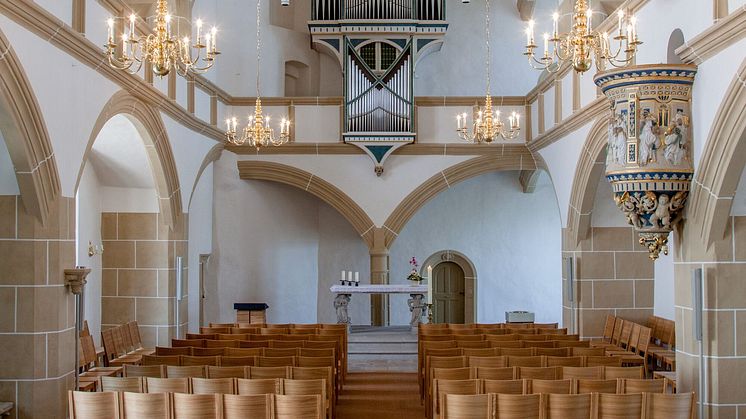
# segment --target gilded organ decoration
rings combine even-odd
[[[658,259],[660,252],[668,254],[668,236],[682,218],[693,174],[693,167],[691,155],[691,93],[696,70],[696,66],[680,65],[646,65],[601,73],[595,76],[595,81],[610,101],[610,109],[606,166],[606,177],[612,185],[615,202],[630,224],[638,231],[640,244],[648,248],[651,259]]]

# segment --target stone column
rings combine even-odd
[[[386,248],[384,232],[383,228],[377,228],[373,231],[374,243],[370,251],[371,284],[389,284],[389,249]],[[371,294],[371,322],[373,326],[381,326],[388,325],[389,319],[389,300],[388,295],[376,294]]]
[[[59,198],[51,204],[46,225],[42,225],[36,218],[28,214],[20,196],[0,196],[0,299],[0,400],[14,401],[16,408],[10,416],[20,418],[65,417],[67,391],[74,388],[75,314],[74,298],[65,286],[64,269],[75,267],[75,202],[73,198]]]

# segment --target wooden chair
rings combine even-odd
[[[453,380],[433,379],[432,388],[432,401],[429,418],[435,418],[439,417],[440,411],[440,407],[439,402],[441,397],[445,394],[454,394],[471,395],[480,394],[482,391],[482,380],[475,379],[467,380]]]
[[[470,357],[494,357],[500,355],[498,348],[459,348],[463,352],[459,355]]]
[[[604,379],[605,375],[604,371],[604,367],[600,366],[595,367],[563,367],[561,370],[562,378],[567,379],[594,379],[599,380]]]
[[[141,358],[141,365],[147,366],[148,365],[156,365],[177,366],[181,365],[181,355],[166,355],[162,356],[154,355],[143,355]]]
[[[593,356],[600,357],[605,356],[605,348],[590,348],[578,347],[574,347],[569,349],[571,350],[571,356]]]
[[[119,402],[118,393],[114,392],[88,392],[68,391],[68,409],[70,419],[119,419]]]
[[[591,394],[545,394],[545,404],[544,419],[591,419]]]
[[[571,348],[558,348],[535,348],[535,355],[539,356],[556,357],[571,357]]]
[[[530,381],[529,388],[530,394],[571,394],[573,389],[573,380],[569,379],[552,379],[550,380],[534,379]]]
[[[190,391],[188,378],[159,378],[145,377],[145,388],[148,393],[189,393]]]
[[[528,342],[535,342],[546,341],[548,337],[547,335],[527,334],[520,333],[518,337],[518,340],[524,341],[524,345]]]
[[[232,395],[228,394],[221,397],[222,403],[223,419],[243,419],[247,418],[266,419],[272,419],[271,411],[272,407],[272,394],[242,395]]]
[[[546,358],[542,356],[508,356],[508,366],[525,367],[542,367],[546,365]]]
[[[558,340],[559,336],[555,336],[555,340],[558,348],[572,348],[576,347],[587,348],[591,346],[589,341],[567,340]]]
[[[498,368],[507,367],[507,361],[505,357],[501,356],[489,356],[485,357],[473,356],[468,356],[468,363],[469,367],[483,367]]]
[[[239,340],[205,340],[205,348],[239,348]]]
[[[521,379],[509,380],[495,380],[485,379],[483,382],[483,392],[486,393],[513,394],[528,394],[528,380]]]
[[[514,340],[510,340],[498,341],[488,340],[489,343],[491,348],[523,348],[522,343],[521,341]]]
[[[234,323],[209,323],[209,327],[212,328],[228,328],[230,329],[235,327],[237,325]]]
[[[333,369],[329,367],[290,367],[290,379],[296,380],[325,379],[327,386],[327,392],[332,400],[337,400],[337,392],[335,391],[334,384]]]
[[[225,326],[227,327],[200,327],[200,333],[209,334],[226,334],[230,333],[233,326],[229,327]]]
[[[643,396],[643,417],[646,419],[666,419],[675,418],[680,419],[693,419],[695,416],[695,401],[694,393],[665,394],[653,393],[644,393]]]
[[[299,355],[298,348],[275,348],[269,347],[271,348],[264,349],[264,357],[295,357]]]
[[[166,377],[171,378],[206,378],[206,366],[166,366]]]
[[[216,366],[220,365],[220,356],[181,356],[181,366]]]
[[[228,333],[230,334],[216,334],[216,339],[214,340],[248,340],[248,334],[232,333]]]
[[[642,419],[642,394],[608,394],[599,392],[591,396],[595,399],[595,419]]]
[[[513,419],[517,418],[526,419],[540,419],[541,412],[542,396],[538,394],[523,395],[501,394],[497,394],[495,398],[496,401],[495,405],[496,419]]]
[[[462,348],[490,348],[490,342],[482,340],[470,340],[464,341],[458,340],[460,341],[456,341],[457,347]],[[481,337],[481,335],[474,336],[464,336],[469,338],[474,337]]]
[[[517,378],[517,368],[513,367],[494,368],[488,367],[477,367],[476,369],[474,378],[484,379],[501,380],[511,380]]]
[[[171,347],[205,347],[205,341],[207,340],[201,339],[184,339],[186,340],[178,339],[171,339]]]
[[[191,378],[191,384],[192,394],[236,394],[235,383],[234,378]]]
[[[242,366],[207,366],[206,372],[206,376],[208,379],[223,378],[248,378],[248,372],[246,367]]]
[[[217,339],[217,335],[215,334],[209,334],[191,333],[187,333],[186,335],[186,339],[189,340],[201,340],[206,339],[213,340]]]
[[[217,419],[221,417],[221,404],[219,396],[214,394],[186,394],[176,393],[172,395],[173,400],[172,409],[172,419]]]
[[[296,366],[296,357],[292,356],[287,357],[255,357],[255,366],[260,367],[289,367]]]
[[[474,368],[466,367],[461,368],[436,368],[431,371],[431,375],[432,379],[453,380],[467,380],[475,378],[474,376],[475,372]]]
[[[237,379],[236,389],[237,387],[237,394],[242,395],[276,394],[282,394],[282,387],[283,379],[277,378],[272,378],[270,379]]]
[[[321,396],[317,395],[275,395],[273,398],[274,404],[273,409],[275,419],[323,419],[324,413]]]
[[[268,341],[239,341],[239,348],[251,349],[262,348],[268,348],[270,344],[271,343],[267,340]],[[227,349],[229,348],[224,348]]]
[[[643,367],[605,367],[605,378],[608,379],[628,378],[639,379],[644,379],[644,372]]]
[[[522,341],[523,347],[528,348],[543,348],[545,349],[556,348],[557,343],[554,341],[538,341],[531,340],[527,341]]]
[[[125,392],[142,393],[145,391],[144,386],[144,381],[142,377],[108,377],[100,377],[101,391],[106,392],[106,391]]]
[[[585,356],[586,363],[585,361],[586,366],[600,366],[621,367],[622,363],[622,358],[618,357],[604,356]]]
[[[249,378],[254,379],[279,378],[284,379],[289,377],[288,367],[263,367],[253,366],[249,368]]]
[[[574,379],[574,394],[599,393],[605,393],[614,394],[617,390],[617,380],[589,379]]]
[[[269,347],[273,349],[299,349],[305,347],[306,341],[304,340],[270,340],[269,343]]]
[[[146,366],[138,365],[124,365],[123,373],[124,377],[142,377],[165,378],[165,368],[161,365],[150,365]]]
[[[561,374],[561,367],[518,367],[518,374],[517,378],[535,379],[552,380],[559,379]]]
[[[170,419],[170,396],[166,393],[141,393],[143,394],[128,392],[121,393],[121,405],[122,409],[121,414],[121,419],[138,419],[142,418],[165,419]]]
[[[155,346],[155,355],[160,356],[186,355],[189,356],[192,354],[192,347],[163,347]]]
[[[424,383],[425,397],[429,396],[429,386],[431,383],[431,373],[434,368],[459,368],[468,367],[468,358],[463,356],[453,357],[443,357],[429,356],[425,358],[425,366]]]
[[[222,356],[235,357],[248,357],[263,356],[264,350],[263,348],[222,348]]]
[[[527,347],[516,348],[500,347],[499,354],[503,356],[508,356],[527,357],[534,356],[535,352],[534,348],[525,348]]]
[[[81,359],[81,363],[80,367],[83,367],[84,371],[80,376],[92,376],[96,377],[109,376],[116,376],[122,374],[122,367],[116,366],[97,366],[98,358],[93,337],[89,334],[80,337],[79,344]]]
[[[283,395],[320,395],[324,403],[324,410],[326,413],[326,417],[331,419],[334,414],[334,401],[331,396],[327,391],[327,383],[326,379],[308,379],[304,380],[296,379],[288,379],[283,381]]]
[[[611,315],[607,314],[606,316],[602,334],[601,342],[606,342],[611,343],[611,339],[614,331],[615,323],[617,319],[616,316]]]
[[[250,366],[254,366],[255,364],[256,357],[250,356],[224,356],[220,358],[220,366],[240,366],[245,367]]]
[[[618,380],[618,388],[617,392],[621,394],[642,393],[665,393],[666,386],[664,379],[638,379],[624,378]]]
[[[314,349],[316,348],[307,348],[303,347],[305,348],[300,348],[298,354],[302,357],[330,357],[335,358],[335,350],[332,348]]]
[[[492,413],[494,409],[494,395],[486,394],[471,395],[449,394],[444,394],[440,402],[441,408],[440,419],[493,419]]]
[[[199,348],[193,347],[192,350],[191,356],[200,357],[204,356],[208,357],[213,356],[220,356],[224,355],[224,352],[229,349],[234,350],[238,348]]]
[[[546,359],[546,366],[550,367],[554,366],[565,367],[580,367],[584,366],[585,360],[583,357],[571,357],[551,356],[547,356]]]

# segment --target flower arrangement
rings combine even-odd
[[[409,262],[409,263],[412,267],[412,269],[410,273],[407,278],[408,280],[412,281],[416,281],[419,283],[422,279],[421,275],[419,274],[418,269],[419,265],[415,257],[413,256]]]

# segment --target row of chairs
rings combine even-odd
[[[326,357],[320,356],[316,357],[292,356],[285,357],[239,356],[235,357],[231,356],[199,356],[165,355],[161,356],[155,355],[143,355],[141,365],[193,366],[245,366],[268,367],[329,367],[336,371],[336,367],[334,357],[330,356]]]
[[[583,356],[606,356],[605,348],[573,347],[555,348],[533,347],[524,348],[511,346],[509,347],[497,346],[499,347],[481,348],[466,348],[462,347],[444,348],[428,348],[424,350],[423,356],[482,356],[536,356],[541,355],[562,357]],[[504,342],[508,344],[514,342]]]
[[[634,354],[636,360],[648,370],[648,351],[651,340],[652,333],[652,329],[634,322],[613,316],[607,315],[604,327],[604,336],[602,341],[592,341],[590,346],[604,348],[609,354]],[[609,333],[608,341],[606,336]]]
[[[484,394],[488,393],[505,394],[580,394],[595,393],[618,394],[647,393],[664,393],[668,385],[664,379],[611,379],[607,380],[599,379],[570,379],[542,380],[538,379],[496,380],[473,379],[465,380],[450,380],[436,379],[433,383],[433,403],[429,408],[428,417],[437,418],[440,412],[440,404],[444,396],[448,394]]]
[[[648,316],[647,324],[652,330],[651,342],[648,351],[653,361],[654,366],[658,364],[665,369],[675,370],[675,321],[656,316]]]
[[[443,329],[457,330],[480,329],[487,329],[491,330],[496,329],[505,329],[509,330],[526,329],[558,329],[559,325],[558,323],[471,323],[467,324],[451,323],[421,323],[418,327],[418,331],[425,331]]]
[[[449,394],[444,397],[442,403],[442,419],[579,419],[694,419],[695,398],[693,393],[673,394],[648,393],[626,394],[606,394],[602,393],[584,394],[538,394],[518,395],[489,393],[477,395],[463,395]]]
[[[212,378],[181,377],[175,378],[132,377],[101,377],[101,391],[111,391],[145,393],[176,393],[199,394],[232,394],[247,395],[270,394],[303,395],[320,395],[324,401],[326,411],[329,417],[333,417],[334,399],[330,392],[329,380],[325,377],[306,379],[249,379],[232,377]]]
[[[246,418],[259,419],[320,419],[324,417],[323,401],[320,395],[286,395],[272,394],[250,395],[210,394],[104,392],[97,393],[78,392],[69,392],[69,419],[135,419],[145,417],[155,419],[242,419]]]
[[[221,347],[213,348],[191,347],[155,347],[155,355],[173,355],[196,356],[267,356],[271,357],[276,356],[331,356],[336,358],[336,351],[334,347],[324,348],[306,348],[302,347],[298,348],[234,348],[230,347],[226,348]]]
[[[423,337],[445,335],[477,335],[479,334],[500,336],[510,334],[539,335],[557,335],[562,336],[568,334],[568,329],[564,328],[560,329],[536,329],[532,328],[522,329],[496,329],[474,328],[472,329],[430,329],[419,332],[419,336]]]
[[[104,366],[120,366],[126,363],[138,363],[140,358],[144,354],[149,354],[153,353],[153,349],[145,348],[143,346],[138,324],[136,320],[122,325],[102,330],[101,334],[104,351]]]

